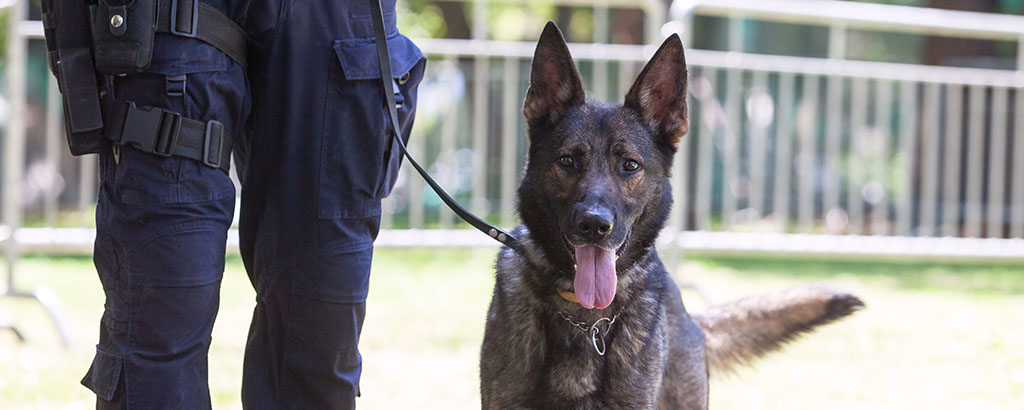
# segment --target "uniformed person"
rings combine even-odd
[[[103,141],[99,145],[101,184],[96,214],[97,230],[94,259],[107,298],[96,356],[82,384],[95,392],[99,409],[210,409],[207,360],[223,271],[226,239],[234,211],[235,195],[219,140],[230,141],[242,188],[239,232],[242,260],[258,296],[245,351],[242,400],[246,409],[352,409],[359,391],[361,360],[357,346],[364,315],[373,241],[379,229],[381,202],[394,184],[400,160],[399,149],[393,149],[382,91],[369,3],[363,0],[200,0],[243,28],[249,48],[243,60],[194,35],[206,17],[188,18],[202,10],[188,0],[161,0],[176,10],[178,31],[155,33],[151,61],[141,73],[105,76]],[[408,138],[425,61],[419,49],[396,29],[394,0],[382,1],[402,137]],[[116,14],[133,1],[107,0],[102,10],[110,13],[110,33],[118,33]],[[155,147],[137,142],[136,134],[149,123],[157,132]],[[165,110],[162,122],[146,123],[148,107]]]

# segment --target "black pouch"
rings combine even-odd
[[[91,48],[89,11],[85,2],[80,0],[42,0],[41,5],[43,23],[50,68],[57,80],[62,98],[65,121],[65,131],[70,150],[73,155],[100,152],[103,148],[103,121],[100,106],[100,88],[101,79],[95,70]]]
[[[128,75],[142,72],[150,63],[152,58],[154,38],[157,27],[157,0],[99,0],[97,4],[91,7],[91,27],[94,49],[96,70],[107,75]]]

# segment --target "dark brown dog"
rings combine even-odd
[[[847,315],[864,305],[857,297],[819,287],[809,287],[737,301],[690,317],[683,306],[680,292],[659,259],[653,244],[671,209],[670,165],[678,143],[687,130],[686,71],[682,45],[677,35],[668,38],[643,70],[620,106],[585,100],[581,80],[560,31],[548,22],[537,46],[524,110],[530,141],[528,164],[519,191],[518,209],[524,224],[515,230],[523,245],[518,253],[506,247],[498,256],[496,284],[488,315],[481,355],[481,406],[486,409],[707,409],[708,369],[721,370],[767,353],[804,332]]]

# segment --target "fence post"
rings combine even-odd
[[[19,29],[19,23],[27,17],[27,0],[16,0],[10,10],[7,28],[8,37],[6,59],[7,59],[6,86],[9,109],[3,147],[3,223],[10,229],[10,236],[5,247],[5,257],[8,275],[6,292],[12,291],[15,262],[18,257],[17,231],[22,223],[22,177],[24,165],[25,145],[25,85],[26,41]]]

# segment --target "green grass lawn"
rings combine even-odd
[[[711,409],[1024,409],[1024,266],[945,265],[691,258],[678,265],[674,273],[680,281],[697,284],[712,301],[719,301],[810,282],[829,282],[859,294],[867,303],[867,309],[840,323],[832,325],[739,373],[713,379]],[[493,276],[494,250],[384,249],[377,252],[361,349],[364,356],[363,396],[358,402],[361,409],[478,409],[477,357]],[[26,300],[0,299],[0,322],[10,321],[23,331],[29,341],[20,345],[10,332],[0,332],[0,409],[88,409],[95,399],[78,383],[90,363],[103,303],[101,288],[88,258],[53,258],[29,257],[19,263],[18,289],[51,288],[59,296],[74,340],[71,349],[63,349],[41,306]],[[210,381],[215,409],[238,409],[242,357],[254,296],[239,260],[230,258],[223,285],[222,300],[210,358]],[[683,290],[690,310],[699,310],[706,302],[694,290]]]

